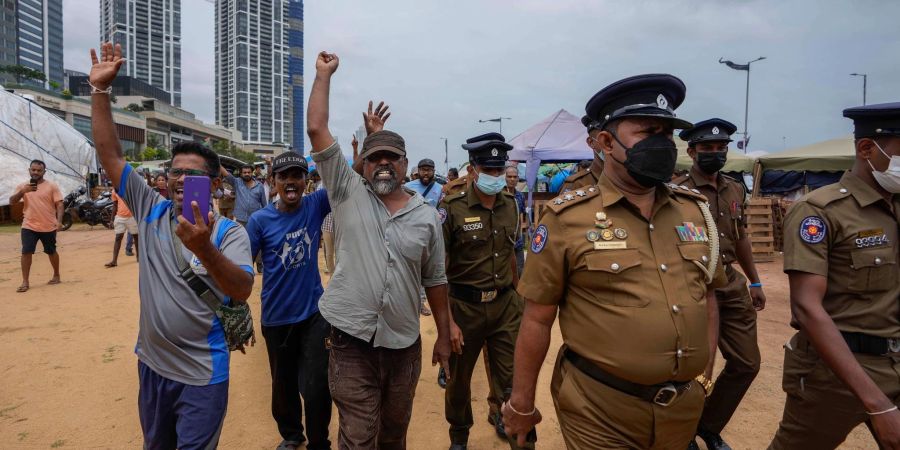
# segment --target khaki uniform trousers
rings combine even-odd
[[[490,374],[493,379],[487,382],[502,390],[511,388],[515,345],[524,307],[523,301],[513,289],[509,289],[490,303],[470,303],[450,297],[453,317],[462,332],[465,344],[461,355],[452,354],[450,359],[449,378],[445,393],[445,414],[450,427],[451,443],[467,444],[469,430],[474,423],[471,403],[471,380],[474,369],[484,346],[488,348],[487,359]]]
[[[785,347],[783,378],[783,389],[787,395],[782,421],[769,449],[836,449],[854,428],[868,420],[864,406],[823,362],[805,336],[798,332]],[[896,405],[900,405],[900,356],[882,356],[855,354],[857,360],[867,374]]]
[[[684,450],[694,437],[703,406],[705,396],[702,387],[696,382],[666,408],[619,391],[595,380],[582,372],[562,357],[564,345],[557,359],[551,384],[551,392],[564,441],[569,450],[626,449],[667,449]]]
[[[716,290],[720,316],[718,346],[726,362],[724,367],[716,380],[713,391],[706,401],[699,428],[708,432],[720,434],[733,415],[750,386],[760,370],[761,358],[757,340],[757,313],[753,306],[745,276],[727,264],[726,273],[729,283],[725,288]]]

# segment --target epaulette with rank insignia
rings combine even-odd
[[[443,201],[449,203],[456,200],[466,197],[467,191],[463,190],[464,191],[458,191],[458,192],[446,195],[446,196]]]
[[[684,185],[679,185],[671,183],[664,184],[669,188],[671,192],[677,195],[681,195],[689,197],[693,199],[708,202],[708,199],[698,190],[694,188],[690,188]]]
[[[850,191],[838,183],[836,183],[821,188],[811,192],[801,199],[817,207],[823,208],[832,202],[851,195]]]
[[[593,197],[599,194],[599,189],[595,187],[590,187],[583,189],[580,188],[572,191],[569,191],[547,202],[546,207],[557,213],[570,206],[577,204]]]
[[[669,184],[676,185],[682,185],[682,184],[689,179],[689,173],[685,173],[672,179]]]

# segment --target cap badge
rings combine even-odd
[[[498,150],[496,148],[491,150],[491,156],[495,156],[494,157],[498,156]]]
[[[719,131],[718,127],[713,127],[712,130],[712,134],[718,135],[720,130]]]
[[[665,95],[659,94],[656,101],[658,106],[663,109],[666,109],[668,105],[668,100],[663,96]]]

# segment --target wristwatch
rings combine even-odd
[[[703,388],[707,397],[710,395],[714,386],[714,382],[703,374],[702,374],[694,378]]]

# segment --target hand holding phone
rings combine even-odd
[[[189,175],[185,177],[183,188],[183,195],[181,216],[186,220],[192,224],[196,224],[193,212],[191,206],[191,202],[197,202],[203,221],[208,224],[208,216],[210,205],[210,178],[207,176],[193,176]]]
[[[31,178],[30,181],[30,189],[31,191],[35,191],[37,190],[37,186],[38,184],[37,179],[33,178]]]

